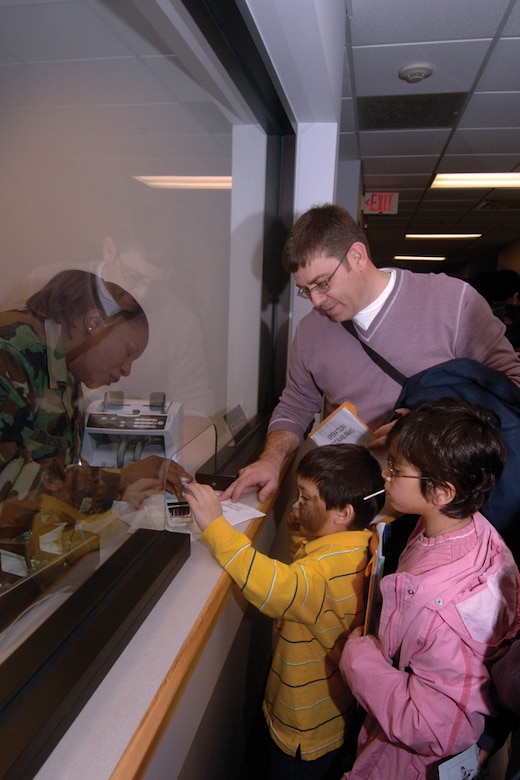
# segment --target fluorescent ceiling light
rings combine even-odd
[[[143,183],[152,188],[179,189],[232,189],[232,176],[133,176],[132,178]]]
[[[457,173],[447,174],[437,174],[430,188],[486,188],[490,189],[495,188],[520,188],[520,173]]]
[[[402,255],[394,256],[393,260],[404,261],[429,261],[438,262],[443,261],[447,258],[444,256],[424,256]]]
[[[406,239],[463,239],[478,238],[483,235],[480,233],[462,233],[458,234],[440,233],[433,233],[411,234],[412,233],[404,235]]]

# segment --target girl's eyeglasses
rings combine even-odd
[[[385,470],[389,476],[389,478],[410,478],[424,480],[429,480],[429,477],[424,476],[420,475],[409,475],[401,473],[398,468],[395,467],[392,461],[388,459],[386,468]]]

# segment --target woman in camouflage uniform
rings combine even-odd
[[[59,272],[44,288],[27,299],[27,309],[0,313],[0,537],[11,538],[32,527],[34,516],[40,511],[42,496],[59,496],[70,508],[86,514],[99,513],[110,507],[114,499],[121,498],[137,504],[152,490],[165,487],[172,492],[181,493],[180,476],[190,476],[175,463],[153,456],[119,470],[90,467],[79,459],[83,424],[80,408],[81,382],[90,388],[113,383],[130,373],[132,363],[145,349],[148,337],[148,324],[145,314],[134,298],[116,285],[105,286],[96,275],[80,270]]]

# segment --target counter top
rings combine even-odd
[[[39,780],[66,780],[79,775],[82,780],[100,780],[111,777],[123,780],[142,776],[185,690],[233,588],[232,580],[220,567],[202,541],[193,538],[189,557],[41,768],[35,776]],[[255,541],[266,523],[266,517],[261,517],[237,526]],[[255,507],[257,498],[252,494],[240,500]],[[269,504],[257,507],[267,515],[270,508]]]

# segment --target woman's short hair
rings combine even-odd
[[[451,483],[455,489],[455,497],[442,511],[449,517],[460,518],[471,516],[481,508],[503,471],[505,456],[505,444],[499,430],[500,420],[494,412],[459,398],[443,398],[435,402],[424,403],[398,420],[388,435],[387,442],[388,447],[394,446],[397,457],[413,466],[427,479],[420,482],[423,495],[428,496],[433,488]]]
[[[104,313],[104,307],[99,294],[99,285],[104,283],[97,275],[87,271],[70,269],[62,271],[57,274],[41,289],[32,295],[27,301],[27,309],[34,315],[44,319],[51,319],[69,328],[77,318],[85,314],[92,309],[97,309]],[[146,316],[142,308],[137,301],[124,290],[117,285],[111,283],[105,285],[105,294],[113,298],[115,314],[106,317],[109,322],[118,321],[134,321],[146,328],[148,324]]]
[[[350,529],[363,529],[369,524],[384,505],[385,497],[383,493],[365,501],[363,497],[384,489],[384,482],[379,463],[366,447],[353,444],[332,444],[315,448],[303,456],[297,467],[297,475],[315,483],[327,509],[343,508],[350,503],[354,507],[355,517]]]

